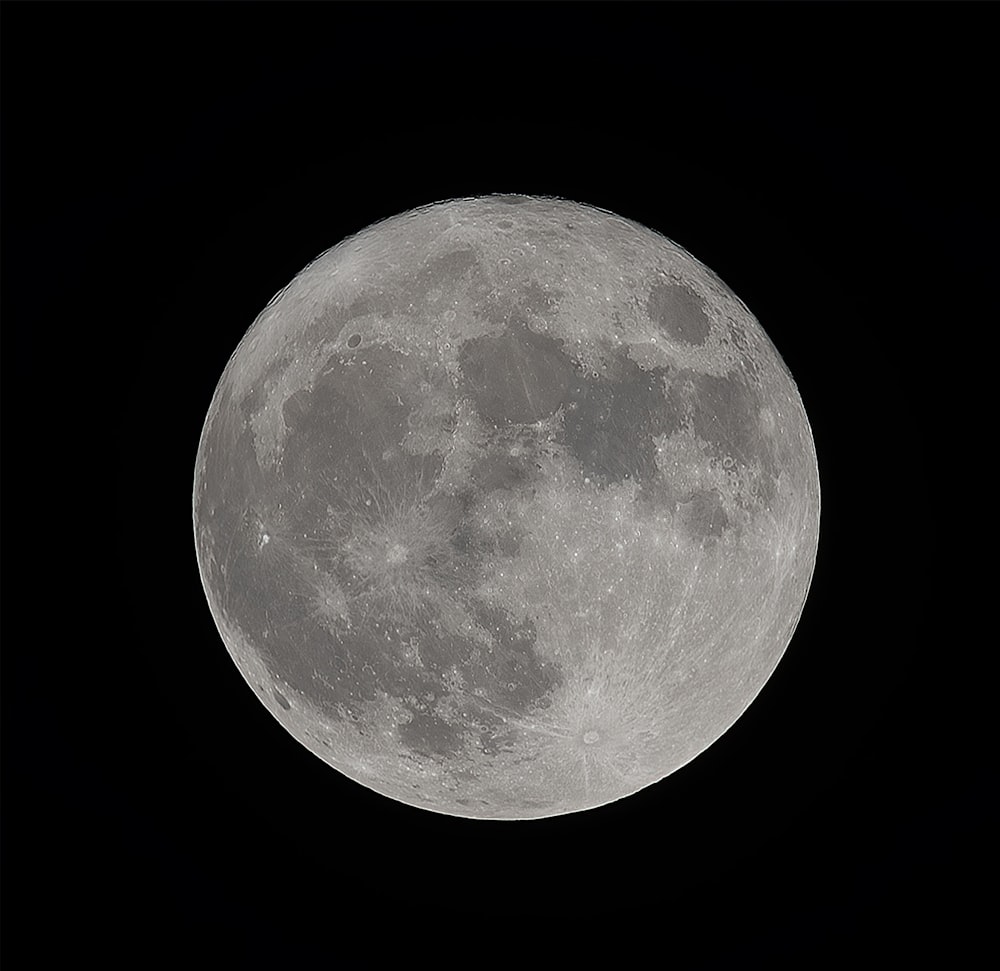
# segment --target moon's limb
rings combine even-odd
[[[291,734],[349,777],[394,798],[440,812],[488,818],[530,818],[594,807],[636,791],[677,769],[717,739],[754,699],[787,647],[807,594],[816,555],[820,502],[815,450],[803,405],[787,369],[750,312],[713,274],[668,239],[611,214],[562,200],[489,198],[447,202],[379,223],[318,258],[273,300],[242,341],[221,378],[203,430],[195,476],[194,523],[203,585],[223,639],[245,677]]]

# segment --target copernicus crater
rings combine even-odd
[[[811,431],[794,380],[753,316],[713,273],[663,235],[604,211],[560,199],[496,196],[445,201],[375,224],[326,252],[301,272],[257,318],[226,367],[207,413],[196,462],[193,513],[198,564],[211,611],[231,657],[262,702],[292,735],[331,766],[370,789],[419,808],[477,818],[538,818],[596,807],[638,791],[675,771],[725,733],[757,695],[788,646],[809,589],[817,548],[821,492]]]

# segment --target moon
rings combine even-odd
[[[194,477],[194,537],[204,592],[223,642],[248,684],[291,735],[343,775],[382,795],[425,810],[472,818],[517,819],[546,817],[599,807],[659,782],[705,750],[739,719],[773,672],[797,626],[813,575],[819,534],[820,490],[814,440],[798,390],[785,364],[753,315],[719,278],[681,247],[653,230],[604,210],[557,198],[489,195],[441,202],[378,222],[319,256],[270,302],[243,338],[221,376],[201,432]]]

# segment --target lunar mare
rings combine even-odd
[[[791,640],[810,585],[818,543],[820,491],[813,439],[796,385],[750,310],[709,270],[665,236],[611,213],[558,198],[494,196],[442,202],[377,223],[322,254],[269,303],[230,358],[209,407],[197,455],[193,503],[196,552],[208,603],[227,648],[248,683],[291,734],[327,763],[370,789],[419,808],[477,818],[538,818],[600,806],[660,781],[720,738],[759,693]]]

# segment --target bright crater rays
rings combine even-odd
[[[811,583],[818,540],[820,500],[815,448],[796,385],[755,318],[716,276],[672,241],[614,214],[558,199],[496,196],[439,203],[374,225],[314,260],[260,315],[227,365],[208,411],[195,470],[194,523],[199,568],[212,614],[238,669],[284,727],[330,766],[383,795],[432,811],[481,818],[536,818],[593,808],[636,792],[679,769],[723,734],[758,695],[791,639]]]

